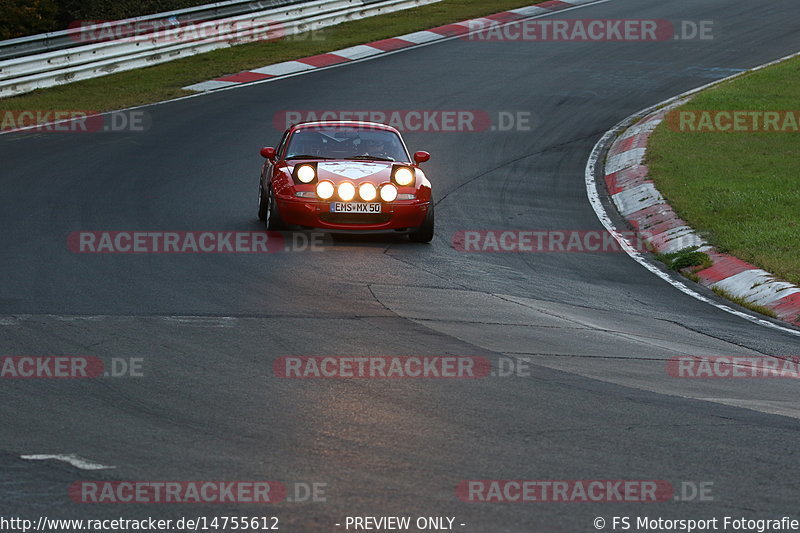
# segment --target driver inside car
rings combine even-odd
[[[369,141],[364,141],[363,145],[364,144],[362,156],[366,156],[384,158],[388,158],[387,150],[386,145],[383,141],[379,140],[371,140]]]

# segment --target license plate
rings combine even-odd
[[[381,213],[381,203],[375,203],[345,202],[334,202],[330,204],[330,212],[339,213]]]

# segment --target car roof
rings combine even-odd
[[[394,127],[384,124],[375,122],[347,120],[324,120],[320,121],[312,121],[302,122],[295,124],[289,128],[290,130],[305,129],[303,128],[322,126],[349,126],[379,129],[396,133],[399,135],[399,131]]]

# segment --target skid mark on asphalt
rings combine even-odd
[[[512,357],[526,359],[530,364],[594,380],[661,394],[716,403],[800,419],[800,404],[784,399],[796,397],[796,385],[789,380],[748,380],[746,384],[728,379],[679,379],[668,372],[668,360],[677,356],[752,355],[757,352],[729,343],[722,349],[717,339],[662,320],[631,315],[621,322],[618,314],[540,300],[457,289],[424,289],[373,285],[372,291],[382,304],[400,316],[439,333],[480,348]]]
[[[506,161],[495,167],[482,172],[481,173],[466,180],[440,198],[435,204],[437,206],[445,200],[450,195],[479,179],[520,161],[534,157],[540,156],[552,151],[556,151],[566,147],[572,144],[583,142],[595,138],[603,133],[602,131],[596,131],[582,137],[573,139],[557,144],[548,147],[538,151],[520,156]]]

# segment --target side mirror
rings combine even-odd
[[[276,157],[276,152],[275,148],[271,147],[265,147],[260,150],[260,152],[261,156],[268,160],[272,160]]]
[[[413,154],[414,161],[418,164],[420,164],[426,162],[430,159],[430,155],[428,152],[422,151],[418,151]]]

